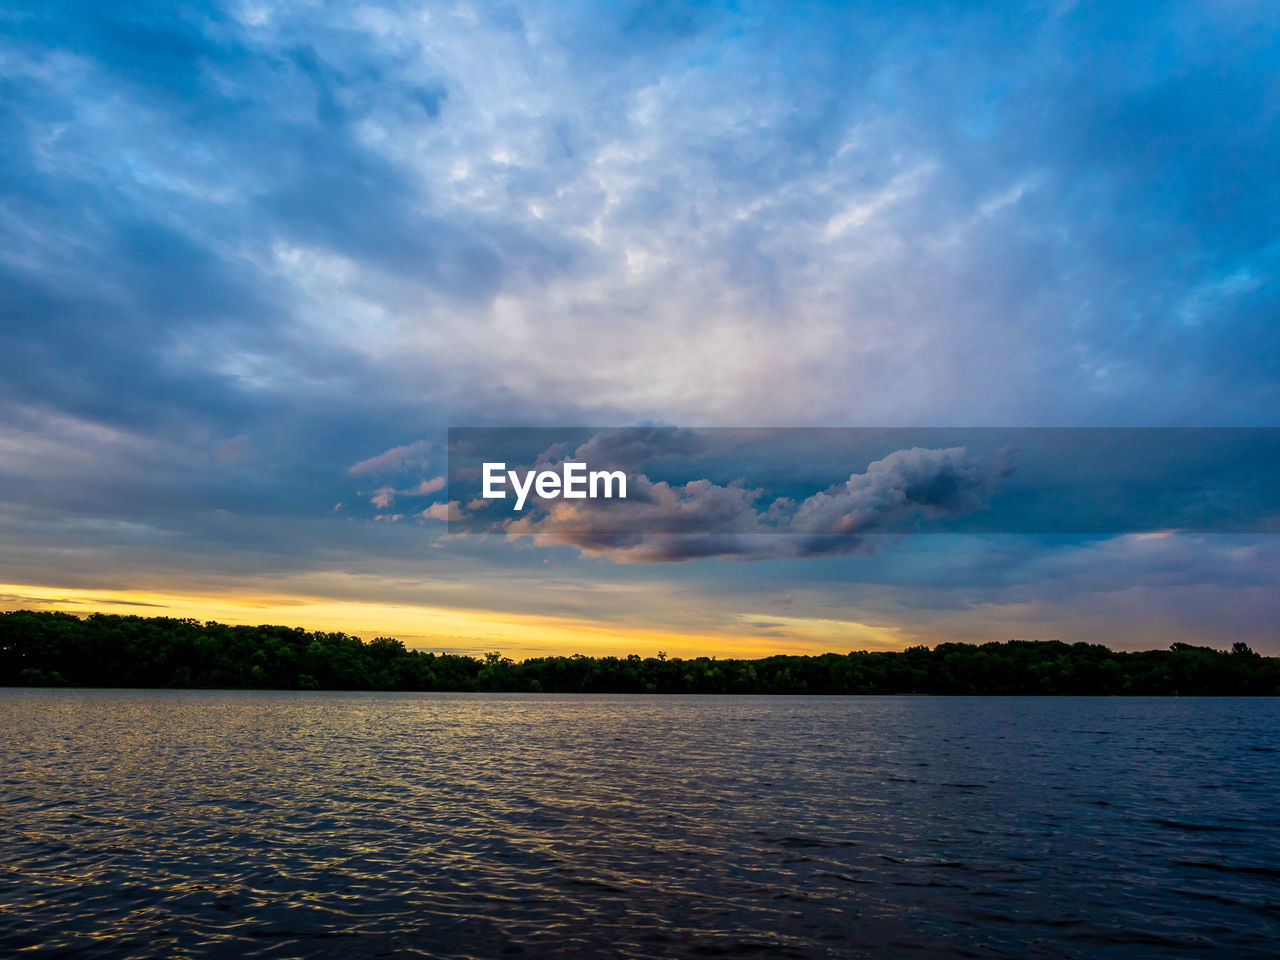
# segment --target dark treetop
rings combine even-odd
[[[278,626],[235,626],[185,619],[20,611],[0,613],[0,685],[71,685],[75,686],[648,693],[1126,695],[1280,695],[1280,658],[1259,656],[1241,642],[1227,652],[1175,642],[1169,650],[1118,652],[1098,644],[1014,640],[979,645],[948,643],[902,651],[767,657],[754,660],[574,656],[533,658],[518,663],[495,652],[480,657],[409,650],[397,639],[379,637],[367,643],[357,637]]]

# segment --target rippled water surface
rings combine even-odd
[[[653,956],[802,957],[1275,957],[1280,939],[1280,702],[1264,700],[672,697],[4,690],[0,700],[0,956],[149,957]]]

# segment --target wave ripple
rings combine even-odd
[[[0,696],[0,955],[124,958],[581,957],[1195,957],[1271,958],[1279,937],[1280,773],[1269,754],[1280,747],[1280,703],[1268,700],[685,697],[10,690]]]

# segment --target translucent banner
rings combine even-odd
[[[545,536],[564,542],[614,544],[642,535],[786,535],[809,539],[921,533],[1113,534],[1167,531],[1253,533],[1280,531],[1280,429],[1274,428],[506,428],[483,427],[449,430],[449,532]]]

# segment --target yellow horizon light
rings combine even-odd
[[[750,658],[785,653],[848,652],[852,640],[884,649],[891,645],[907,645],[896,628],[878,628],[847,621],[768,617],[780,632],[763,638],[746,630],[676,632],[671,630],[617,625],[580,618],[407,604],[342,600],[302,595],[264,594],[212,595],[0,584],[0,610],[35,609],[85,615],[96,613],[144,616],[163,616],[240,625],[282,625],[314,631],[341,632],[372,640],[374,636],[398,637],[408,648],[474,654],[497,650],[513,658],[580,653],[598,656],[653,655],[659,651],[679,657],[708,656]],[[733,620],[740,623],[761,619],[742,614]]]

